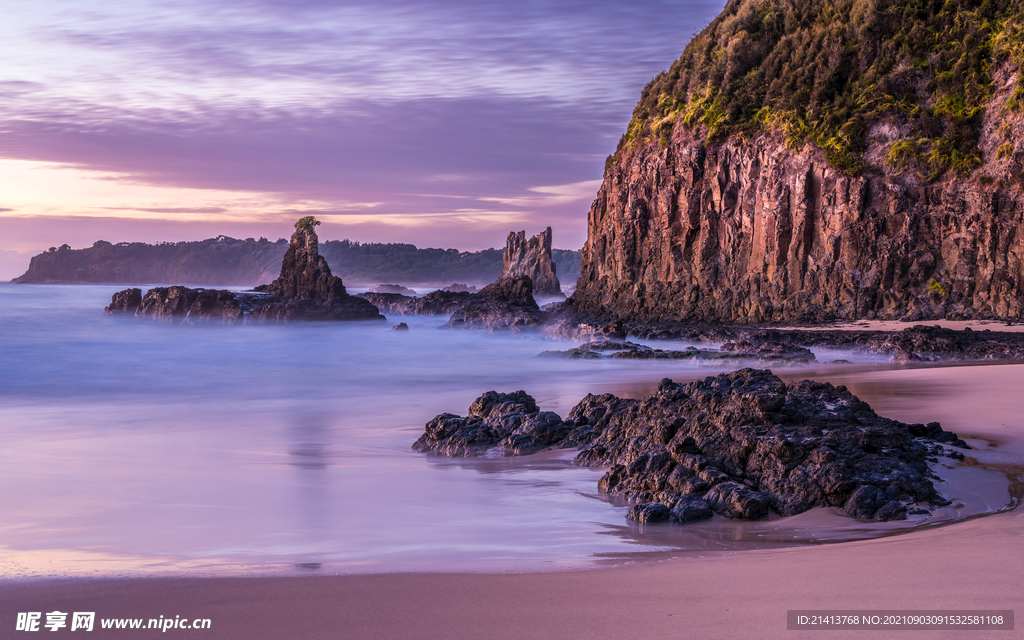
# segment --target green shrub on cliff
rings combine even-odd
[[[315,227],[322,223],[313,216],[304,216],[295,223],[295,230],[303,229],[310,232],[315,232]]]
[[[819,146],[833,165],[850,173],[862,171],[870,124],[888,118],[908,133],[933,179],[950,170],[964,176],[981,163],[978,141],[981,116],[993,92],[992,68],[1004,63],[1020,67],[1024,62],[1024,3],[1019,0],[730,0],[721,14],[689,43],[680,59],[645,87],[619,151],[647,135],[663,139],[672,122],[703,127],[710,139],[736,133],[748,135],[770,128],[783,131],[791,148],[809,141]],[[1018,74],[1016,92],[1006,109],[1021,109],[1024,103],[1024,74]],[[904,155],[890,159],[901,163],[909,158]]]

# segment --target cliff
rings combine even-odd
[[[548,226],[543,232],[527,240],[525,231],[510,232],[507,238],[506,246],[503,256],[502,278],[526,275],[531,279],[533,286],[533,294],[540,296],[563,296],[557,274],[557,268],[552,256],[552,229]]]
[[[643,321],[819,321],[837,318],[1021,318],[1024,289],[1024,149],[1016,142],[1024,136],[1022,60],[1024,45],[1020,3],[1000,2],[786,2],[731,1],[720,16],[690,43],[680,60],[645,88],[626,134],[608,161],[602,185],[588,215],[588,239],[581,256],[581,276],[569,306],[588,313]]]

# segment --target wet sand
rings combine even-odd
[[[1020,631],[909,631],[899,634],[866,631],[786,631],[786,609],[1019,609],[1024,573],[1024,523],[1018,511],[942,528],[879,540],[800,548],[685,557],[610,569],[536,574],[421,574],[288,578],[73,580],[0,585],[0,619],[8,630],[17,611],[96,611],[98,616],[210,618],[210,631],[168,630],[167,637],[245,638],[407,638],[411,639],[490,638],[526,639],[531,638],[881,638],[885,637],[950,638],[1021,637]],[[96,637],[132,637],[129,632],[95,630]]]
[[[439,573],[251,578],[167,578],[24,580],[0,582],[0,629],[9,632],[18,611],[97,611],[97,618],[180,616],[211,619],[210,631],[168,630],[168,637],[253,638],[887,638],[1024,638],[1019,622],[1017,631],[787,631],[786,612],[790,609],[966,610],[1020,609],[1024,577],[1024,512],[1016,510],[891,537],[835,544],[735,552],[648,555],[632,563],[594,570],[512,574]],[[911,422],[939,419],[978,448],[969,453],[975,464],[1013,474],[1024,470],[1024,413],[1019,389],[1024,388],[1024,365],[992,365],[857,372],[825,367],[785,373],[786,378],[812,378],[847,385],[883,415]],[[95,637],[147,637],[155,632],[97,631]]]

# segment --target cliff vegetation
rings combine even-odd
[[[885,119],[900,131],[898,139],[891,142],[883,161],[892,170],[915,169],[928,181],[950,174],[965,176],[983,164],[978,142],[984,109],[994,93],[994,71],[1005,64],[1018,69],[1024,61],[1024,3],[1015,0],[730,0],[721,14],[688,44],[679,60],[647,85],[615,156],[641,138],[656,137],[666,146],[674,126],[700,127],[710,141],[734,134],[750,136],[769,129],[784,132],[788,148],[795,149],[808,142],[818,145],[831,165],[853,176],[871,168],[865,157],[874,124]],[[1024,77],[1017,75],[1013,94],[1001,109],[1019,112],[1024,104]]]

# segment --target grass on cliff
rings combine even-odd
[[[869,125],[887,118],[905,134],[892,147],[889,158],[895,168],[919,166],[934,180],[950,171],[964,176],[982,164],[978,144],[981,116],[993,92],[992,68],[1003,63],[1024,67],[1024,1],[1015,0],[730,0],[721,14],[688,44],[681,58],[647,85],[616,154],[649,136],[666,144],[675,125],[704,126],[710,140],[737,133],[748,135],[771,128],[784,132],[788,146],[794,149],[809,141],[820,147],[831,164],[850,174],[863,172]],[[1016,90],[1006,109],[1024,109],[1024,77],[1018,76]]]

